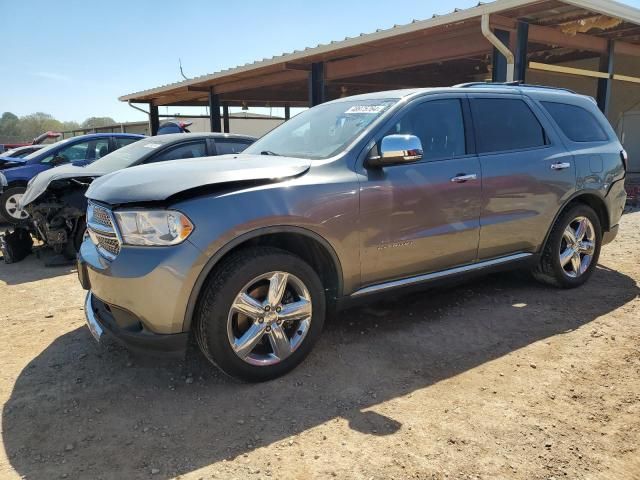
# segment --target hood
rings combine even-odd
[[[69,164],[47,170],[38,174],[30,181],[26,190],[20,201],[20,208],[23,208],[38,199],[47,189],[52,182],[56,180],[75,178],[85,178],[89,177],[94,178],[104,174],[93,171],[89,171],[84,167]]]
[[[117,171],[102,177],[91,184],[86,196],[91,199],[113,205],[129,203],[140,203],[154,201],[163,201],[179,193],[198,188],[228,183],[252,181],[279,181],[305,173],[311,165],[311,160],[263,155],[232,154],[209,158],[185,159],[140,166]]]
[[[27,161],[21,158],[9,157],[0,155],[0,170],[11,168],[18,166],[24,165]]]

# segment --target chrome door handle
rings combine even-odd
[[[564,163],[557,163],[551,164],[551,167],[549,167],[553,170],[562,170],[568,168],[570,168],[571,164],[567,162],[562,162]]]
[[[476,180],[478,175],[474,174],[461,174],[451,178],[451,182],[458,183],[463,183],[470,180]]]

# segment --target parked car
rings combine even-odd
[[[17,158],[22,158],[44,147],[45,145],[38,144],[40,145],[28,145],[14,148],[5,152],[0,155],[0,160],[10,159],[11,160]]]
[[[157,137],[148,137],[120,149],[101,158],[86,166],[66,165],[51,169],[37,175],[29,184],[21,199],[19,207],[29,215],[31,222],[29,227],[37,238],[50,246],[58,253],[63,253],[70,258],[74,258],[81,242],[85,229],[85,215],[87,207],[87,201],[84,195],[89,185],[97,178],[108,173],[137,165],[154,163],[178,159],[214,156],[219,153],[240,152],[254,142],[255,138],[246,136],[217,133],[190,133],[188,134],[170,134]]]
[[[173,121],[167,121],[160,125],[158,129],[157,135],[162,135],[176,133],[191,133],[188,127],[192,125],[193,122]]]
[[[21,224],[28,218],[26,213],[20,209],[18,203],[25,191],[29,181],[38,174],[44,171],[60,165],[72,162],[77,165],[85,165],[94,161],[121,147],[144,138],[142,135],[118,133],[100,133],[73,137],[47,146],[20,159],[15,159],[16,165],[9,165],[0,172],[0,216],[12,224]]]
[[[228,155],[213,163],[203,159],[183,160],[179,170],[170,162],[119,171],[96,180],[88,190],[88,236],[82,244],[78,262],[79,281],[88,292],[85,308],[89,328],[98,340],[105,331],[133,348],[175,353],[184,351],[191,331],[206,357],[228,374],[248,380],[267,380],[288,372],[305,358],[320,335],[327,310],[359,300],[374,300],[396,289],[504,268],[528,267],[539,281],[566,289],[581,285],[593,274],[602,245],[614,239],[625,201],[623,148],[607,121],[591,98],[556,89],[488,84],[443,88],[390,91],[340,99],[311,108],[276,128],[239,155]]]
[[[14,150],[23,147],[33,147],[38,145],[42,145],[48,140],[55,142],[58,138],[62,136],[62,133],[50,131],[48,131],[36,137],[29,143],[4,144],[0,144],[0,152],[4,157],[10,150]]]

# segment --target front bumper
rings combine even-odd
[[[180,355],[184,355],[188,342],[188,333],[162,335],[152,333],[144,329],[140,322],[132,322],[133,317],[125,315],[126,320],[131,321],[127,326],[122,325],[121,312],[116,313],[118,307],[109,305],[97,298],[89,291],[85,303],[85,312],[88,329],[99,343],[106,331],[111,336],[131,350],[146,353],[156,353]]]
[[[200,271],[201,251],[187,241],[172,247],[123,247],[117,257],[111,261],[100,255],[96,247],[87,237],[81,246],[78,258],[78,275],[83,288],[90,291],[93,297],[111,308],[118,325],[128,330],[141,330],[146,335],[170,335],[184,333],[185,317],[188,302],[197,276]]]

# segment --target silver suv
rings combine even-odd
[[[88,234],[80,249],[78,274],[87,291],[86,312],[89,327],[98,340],[106,331],[132,348],[167,353],[183,353],[191,333],[208,359],[230,375],[253,381],[270,379],[290,371],[307,356],[320,335],[327,312],[358,299],[373,299],[402,287],[422,286],[436,280],[504,268],[529,267],[536,279],[564,289],[583,284],[595,270],[601,246],[615,237],[625,201],[625,154],[613,130],[592,99],[563,90],[540,87],[472,84],[449,88],[390,91],[345,98],[319,105],[294,117],[239,154],[134,167],[95,180],[88,192]]]

